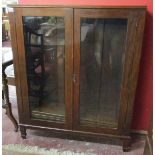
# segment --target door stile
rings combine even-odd
[[[28,93],[27,89],[28,91],[27,84],[26,67],[25,57],[24,42],[23,32],[22,17],[22,9],[20,8],[15,8],[15,12],[16,16],[15,15],[16,24],[17,40],[18,46],[18,50],[19,66],[19,71],[21,82],[21,86],[22,102],[22,109],[24,110],[22,114],[22,115],[24,119],[22,122],[22,123],[28,121],[29,121],[30,116],[30,112],[28,102]]]
[[[65,93],[66,93],[65,97],[66,109],[66,113],[67,129],[72,129],[73,115],[72,109],[73,105],[73,84],[72,80],[73,70],[73,8],[72,10],[71,8],[67,10],[67,14],[65,18],[65,36],[68,36],[66,37],[65,38],[65,46],[66,44],[65,51],[65,59],[66,57],[65,66],[65,84],[66,82],[65,89]]]
[[[80,16],[79,12],[76,11],[76,9],[74,9],[74,59],[73,57],[74,61],[74,85],[73,83],[74,89],[73,87],[74,91],[73,93],[74,99],[73,116],[73,128],[77,128],[75,127],[79,126],[79,98],[80,82],[80,78],[79,80],[80,76],[80,19],[79,15]]]

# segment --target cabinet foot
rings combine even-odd
[[[26,139],[26,134],[27,136],[26,132],[26,128],[24,126],[20,126],[21,137],[24,139]]]
[[[129,152],[131,149],[131,139],[127,139],[129,140],[123,140],[123,152]]]

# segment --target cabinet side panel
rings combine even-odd
[[[131,128],[131,124],[133,109],[133,105],[134,103],[136,90],[138,78],[139,72],[139,68],[141,56],[142,46],[143,41],[143,37],[145,22],[145,10],[140,10],[138,11],[137,11],[135,19],[136,21],[136,25],[135,42],[135,49],[133,58],[133,62],[131,70],[130,79],[127,87],[128,87],[130,91],[128,99],[128,106],[126,115],[126,119],[125,128],[129,129]]]
[[[17,99],[18,109],[19,117],[19,121],[21,124],[23,117],[22,118],[23,109],[22,105],[21,90],[20,77],[19,68],[19,64],[18,49],[16,34],[16,29],[15,16],[14,12],[9,12],[9,17],[10,27],[11,39],[11,43],[13,55],[13,61],[14,67],[15,79],[16,93]]]
[[[119,125],[120,131],[121,133],[126,134],[128,135],[130,132],[130,126],[132,117],[134,100],[135,98],[136,89],[138,78],[139,69],[139,65],[140,61],[142,44],[145,19],[145,10],[141,9],[142,10],[138,9],[130,13],[129,22],[128,24],[127,47],[126,46],[127,53],[125,61],[124,74],[122,86],[121,101],[121,103],[123,107],[121,110],[120,115],[120,127]]]

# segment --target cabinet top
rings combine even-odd
[[[15,8],[50,8],[48,7],[55,8],[102,8],[111,9],[113,8],[126,9],[124,8],[129,9],[145,9],[148,7],[144,6],[110,6],[94,5],[62,5],[64,4],[60,5],[21,5],[17,4],[19,5],[8,5],[8,7]]]

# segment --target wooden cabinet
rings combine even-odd
[[[146,7],[95,7],[83,6],[79,7],[73,6],[13,6],[14,11],[10,13],[11,28],[16,80],[19,117],[19,121],[22,137],[26,139],[26,129],[30,128],[35,129],[47,129],[58,134],[63,134],[72,138],[99,140],[106,138],[114,138],[123,140],[124,151],[129,150],[130,138],[130,127],[132,116],[132,112],[137,82],[143,36]]]

